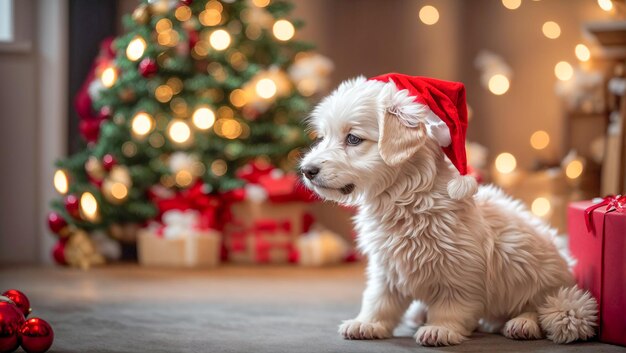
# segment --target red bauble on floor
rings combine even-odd
[[[10,289],[1,294],[2,295],[12,300],[15,305],[22,313],[26,318],[31,311],[30,301],[25,294],[19,291],[14,289]]]
[[[52,345],[54,337],[54,333],[51,326],[44,320],[39,318],[31,318],[24,323],[21,329],[21,347],[28,353],[42,353],[47,351]]]
[[[20,345],[19,332],[25,321],[24,317],[20,310],[12,303],[5,301],[0,301],[0,353],[6,353],[13,352]]]

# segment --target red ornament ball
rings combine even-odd
[[[21,335],[21,347],[28,353],[42,353],[47,351],[52,345],[54,338],[54,333],[51,326],[45,320],[38,318],[31,318],[24,323],[20,331]]]
[[[79,203],[79,198],[74,195],[71,194],[66,196],[64,200],[65,204],[65,208],[70,215],[75,218],[80,218]]]
[[[56,212],[50,212],[48,215],[48,225],[50,230],[55,234],[59,234],[60,231],[67,226],[67,222],[66,221],[61,215]]]
[[[7,297],[13,301],[13,302],[22,313],[26,318],[32,310],[30,304],[29,300],[25,294],[18,290],[10,289],[0,295]]]
[[[99,136],[100,126],[102,119],[87,119],[79,121],[79,131],[82,137],[88,142],[93,142],[97,141]]]
[[[158,70],[158,66],[156,61],[152,59],[148,58],[144,58],[139,64],[139,71],[142,76],[147,78],[152,76],[156,74]]]
[[[20,310],[12,303],[4,301],[0,301],[0,353],[5,353],[12,352],[17,349],[20,343],[20,330],[25,321],[24,317]]]
[[[193,0],[181,0],[181,3],[188,6],[192,4],[193,2]]]
[[[102,166],[103,166],[105,170],[110,171],[117,163],[117,162],[114,156],[110,154],[107,154],[103,156],[102,161]]]
[[[188,31],[188,42],[189,48],[194,48],[197,43],[199,42],[200,38],[199,32],[195,30],[192,30]]]
[[[103,106],[98,113],[98,119],[103,120],[108,119],[110,118],[112,114],[112,110],[110,106]]]
[[[67,265],[67,262],[65,256],[65,251],[66,239],[62,239],[57,242],[53,248],[52,252],[52,256],[55,262],[60,265]]]

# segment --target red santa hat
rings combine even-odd
[[[426,124],[428,134],[438,142],[445,154],[459,172],[459,176],[453,178],[448,184],[448,193],[452,198],[459,199],[473,195],[477,188],[477,183],[474,177],[468,175],[468,170],[465,146],[465,139],[468,122],[465,89],[463,83],[445,81],[424,77],[403,75],[402,74],[392,73],[370,78],[371,81],[393,82],[399,91],[406,90],[415,103],[425,106],[415,118]],[[411,122],[403,121],[405,125],[411,126]]]

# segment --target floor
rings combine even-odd
[[[34,315],[49,320],[55,331],[55,342],[50,352],[270,352],[346,352],[626,352],[626,348],[592,342],[567,345],[556,345],[546,340],[524,342],[508,340],[498,335],[476,334],[468,341],[459,346],[440,348],[423,348],[416,344],[407,328],[399,328],[394,339],[375,341],[350,341],[341,339],[335,331],[340,320],[352,318],[358,312],[363,282],[363,268],[359,263],[330,269],[307,269],[292,267],[277,267],[255,268],[227,266],[215,270],[193,271],[148,269],[135,266],[112,266],[84,271],[59,268],[0,268],[0,288],[14,288],[22,290],[30,297]]]

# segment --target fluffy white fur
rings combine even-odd
[[[412,303],[411,309],[406,315],[419,327],[415,336],[418,344],[432,346],[459,344],[481,325],[483,330],[495,330],[512,339],[536,339],[546,336],[556,342],[565,343],[593,336],[597,310],[595,300],[575,287],[566,256],[560,253],[553,241],[556,232],[528,211],[521,203],[510,198],[495,186],[481,186],[473,196],[454,200],[448,188],[472,188],[472,184],[449,186],[449,181],[458,174],[445,157],[434,134],[426,129],[423,107],[418,106],[393,84],[366,80],[361,77],[344,83],[317,106],[311,116],[310,124],[321,139],[301,161],[302,168],[317,167],[320,172],[311,180],[305,179],[305,184],[326,199],[359,207],[355,222],[359,234],[358,247],[368,257],[367,286],[363,296],[361,312],[354,319],[345,321],[339,327],[340,334],[349,339],[374,339],[391,337],[394,329]],[[346,145],[346,137],[349,133],[362,138],[363,142],[356,146]]]

